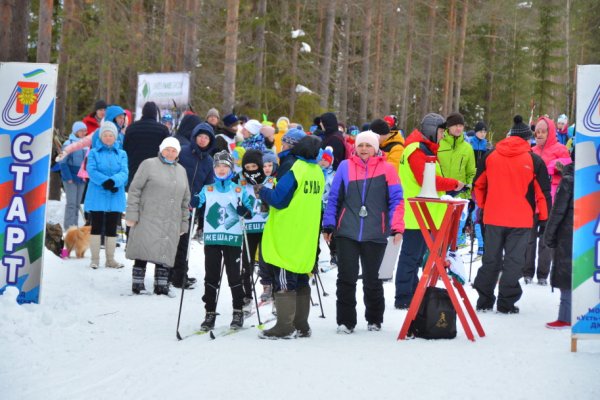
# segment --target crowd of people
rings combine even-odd
[[[464,117],[456,111],[445,117],[435,113],[425,114],[418,127],[408,134],[398,127],[397,117],[389,115],[358,126],[342,124],[331,111],[316,117],[308,130],[283,115],[274,122],[229,114],[223,117],[212,107],[203,118],[189,111],[178,120],[161,112],[154,102],[145,103],[140,119],[133,122],[128,110],[98,100],[91,114],[73,124],[72,132],[58,157],[66,196],[64,228],[77,225],[79,206],[82,201],[90,231],[91,269],[100,267],[100,250],[104,243],[106,268],[123,268],[115,259],[117,228],[124,218],[127,228],[126,258],[133,260],[132,291],[137,295],[145,292],[146,263],[155,263],[154,294],[169,295],[172,288],[194,289],[197,280],[188,274],[190,240],[195,236],[203,243],[205,272],[203,301],[206,313],[200,329],[208,331],[216,327],[218,292],[225,272],[232,296],[232,329],[239,329],[258,302],[253,278],[257,267],[261,286],[260,303],[272,301],[277,312],[277,324],[259,334],[263,338],[310,337],[310,274],[318,270],[319,252],[328,250],[333,268],[337,266],[336,299],[337,332],[350,334],[357,328],[356,295],[357,279],[362,279],[367,330],[379,331],[384,320],[385,302],[379,271],[389,239],[401,247],[395,275],[395,309],[407,309],[413,299],[426,253],[425,240],[411,207],[405,207],[405,199],[418,196],[422,188],[427,157],[435,156],[435,185],[439,196],[448,195],[471,202],[461,218],[456,245],[466,246],[467,236],[476,237],[477,253],[483,260],[473,285],[478,294],[476,307],[479,312],[519,313],[516,304],[522,296],[521,279],[527,284],[548,285],[562,290],[558,319],[546,325],[550,328],[570,327],[571,247],[573,224],[573,130],[564,114],[555,122],[546,115],[528,125],[517,115],[505,137],[494,145],[486,139],[488,126],[482,120],[466,133]],[[439,227],[445,209],[443,204],[430,204],[432,222]]]

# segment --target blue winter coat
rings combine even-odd
[[[126,153],[116,145],[109,147],[105,145],[99,139],[94,141],[92,150],[88,153],[87,171],[89,175],[89,181],[84,204],[85,211],[101,211],[124,212],[126,207],[125,185],[127,184],[128,176],[128,162]],[[102,183],[111,178],[118,189],[116,193],[106,190],[102,187]]]
[[[77,176],[79,170],[84,160],[88,150],[88,147],[75,151],[69,154],[59,162],[61,175],[63,181],[67,181],[71,180],[77,184],[84,184],[83,180]],[[63,145],[63,149],[73,143],[82,140],[72,133]]]
[[[189,186],[191,194],[191,207],[198,207],[198,196],[204,185],[210,184],[214,183],[214,179],[213,160],[210,153],[214,145],[215,139],[212,128],[206,123],[201,123],[193,130],[190,144],[183,146],[179,155],[179,164],[185,168],[187,174]],[[207,134],[210,138],[209,144],[206,148],[202,149],[196,144],[196,138],[200,133]]]

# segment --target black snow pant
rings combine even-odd
[[[553,255],[552,249],[547,247],[542,237],[538,238],[538,230],[539,222],[536,216],[534,226],[530,232],[528,246],[526,251],[525,262],[523,269],[523,277],[533,278],[536,272],[536,253],[537,255],[537,279],[546,279],[548,278],[552,261]]]
[[[385,306],[383,284],[379,277],[379,270],[386,248],[386,243],[360,242],[342,237],[337,237],[338,271],[336,286],[336,318],[338,326],[342,324],[351,329],[357,325],[356,300],[356,286],[359,269],[359,258],[362,269],[362,275],[365,310],[365,317],[368,323],[382,323]]]
[[[205,310],[208,312],[215,312],[217,304],[217,292],[221,283],[221,266],[223,261],[225,266],[225,270],[232,295],[233,310],[242,310],[244,294],[241,280],[240,269],[240,265],[241,247],[218,245],[204,245],[205,261],[205,292],[202,299],[205,303]]]
[[[490,225],[486,225],[485,250],[482,260],[482,266],[478,271],[473,287],[478,291],[479,297],[477,301],[477,308],[484,309],[489,309],[493,308],[496,298],[494,294],[494,290],[500,276],[498,293],[497,308],[501,310],[509,310],[520,299],[522,292],[519,280],[522,276],[522,260],[524,260],[530,228],[513,228]]]
[[[252,282],[254,278],[254,259],[262,238],[262,232],[257,233],[246,233],[249,250],[246,246],[246,243],[243,244],[242,263],[242,279],[245,298],[253,299]]]
[[[180,287],[183,283],[183,279],[187,277],[188,268],[187,251],[189,239],[189,233],[187,232],[179,237],[179,240],[176,254],[173,268],[168,269],[170,273],[169,277],[169,281],[175,285]]]

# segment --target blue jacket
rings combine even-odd
[[[88,148],[83,148],[83,149],[73,152],[69,154],[59,162],[60,167],[61,175],[63,181],[67,181],[71,180],[77,184],[82,184],[85,182],[80,178],[77,175],[87,153]],[[63,143],[63,149],[67,146],[74,143],[82,140],[72,133],[67,140]]]
[[[240,203],[238,204],[233,204],[234,208],[241,204],[247,208],[252,215],[253,204],[252,200],[246,191],[238,184],[232,181],[232,179],[235,175],[232,173],[230,176],[224,179],[216,178],[212,184],[212,187],[214,187],[218,193],[227,193],[231,191],[238,190]],[[204,186],[200,192],[196,197],[199,199],[197,207],[201,207],[205,204],[206,200],[206,186]]]
[[[183,146],[179,156],[179,162],[185,169],[187,174],[189,186],[191,194],[191,207],[198,207],[198,195],[204,186],[208,184],[212,184],[214,181],[213,158],[209,154],[214,145],[215,139],[213,131],[209,124],[205,123],[200,123],[193,131],[190,144]],[[196,138],[200,133],[207,134],[210,138],[209,144],[206,148],[202,149],[196,144]]]
[[[258,134],[254,135],[246,139],[241,143],[241,147],[245,148],[246,149],[255,149],[264,152],[268,149],[267,148],[265,144],[265,140],[262,134]]]
[[[94,142],[92,150],[88,153],[87,171],[89,175],[89,181],[84,204],[85,211],[101,211],[124,212],[126,207],[125,186],[128,179],[128,162],[126,153],[116,145],[109,147],[105,145],[99,139]],[[111,178],[118,189],[116,193],[106,190],[102,187],[102,183]]]

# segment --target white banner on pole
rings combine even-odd
[[[175,104],[180,109],[185,109],[189,102],[190,80],[190,72],[177,72],[175,73],[162,73],[138,74],[138,78],[135,120],[141,119],[142,106],[148,101],[152,101],[156,103],[159,109],[163,110],[175,108]]]

